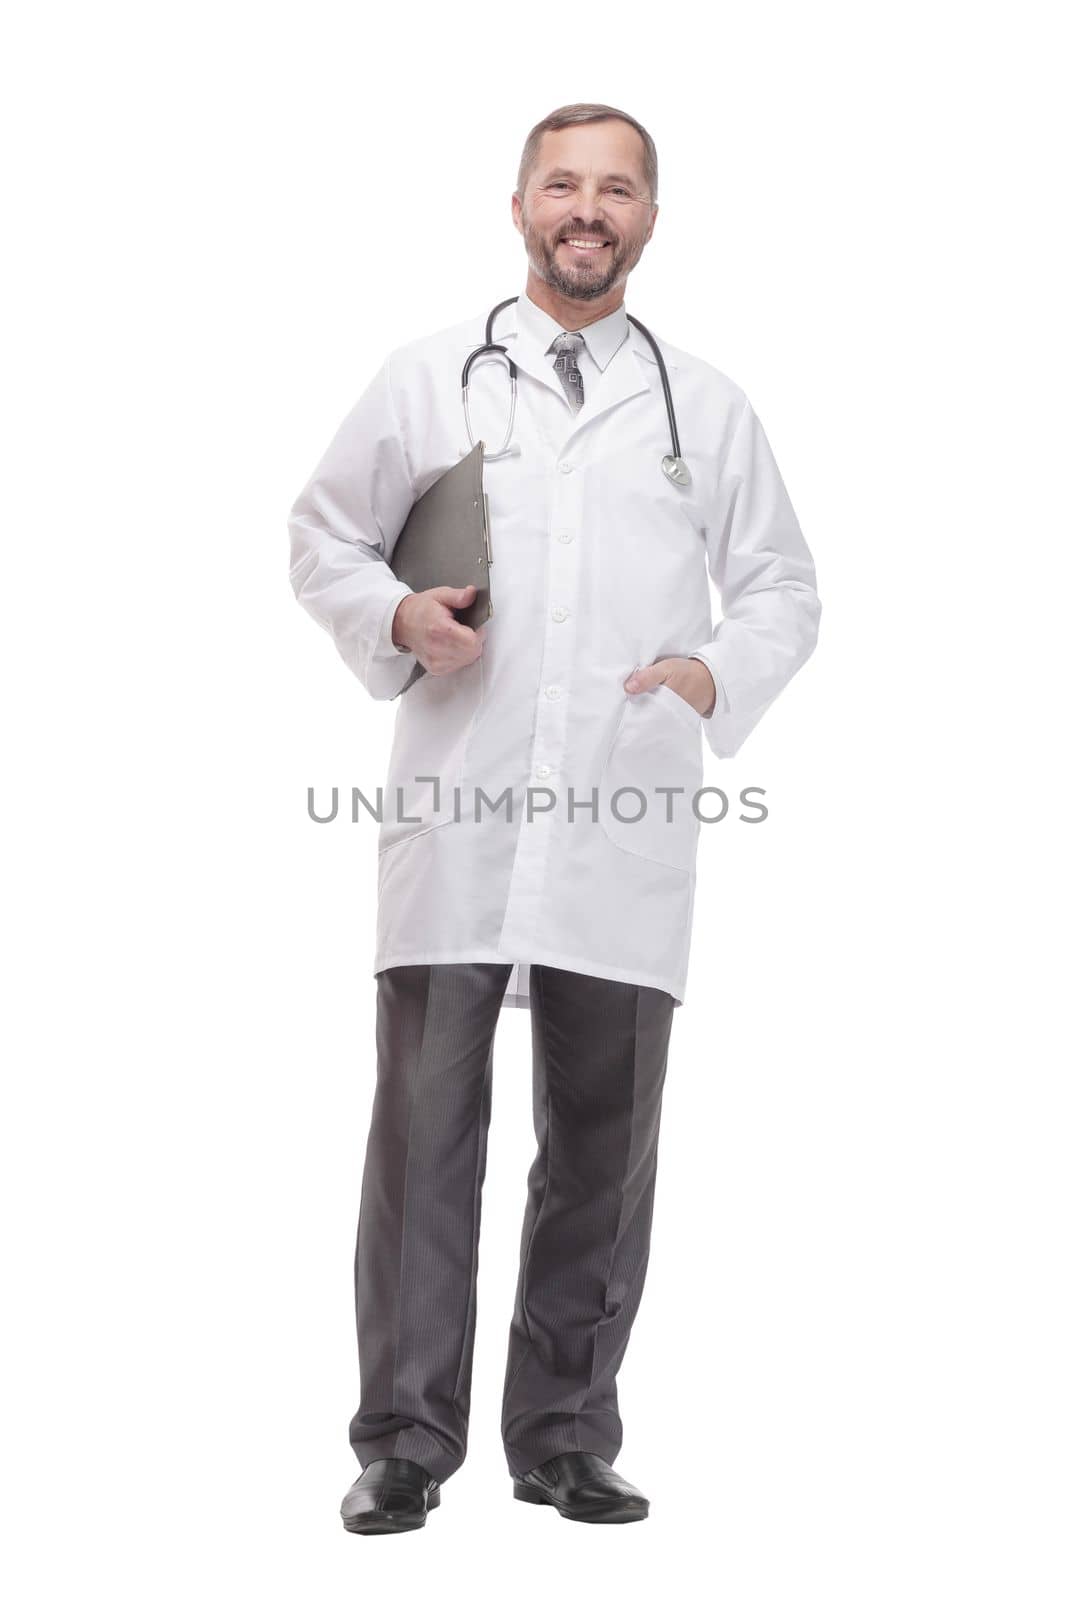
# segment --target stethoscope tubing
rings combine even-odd
[[[681,454],[672,394],[665,363],[658,345],[647,327],[627,312],[628,319],[643,334],[652,349],[661,377],[674,458],[680,459]]]
[[[509,418],[504,442],[499,452],[484,454],[487,460],[497,459],[506,454],[513,430],[517,396],[517,368],[506,347],[493,342],[493,324],[498,313],[519,300],[517,295],[502,301],[492,309],[487,320],[485,342],[469,354],[463,366],[461,382],[463,407],[468,435],[473,449],[475,444],[469,415],[469,380],[472,367],[480,357],[490,354],[500,355],[507,362],[511,389]],[[626,317],[645,337],[653,353],[660,374],[671,439],[672,455],[663,459],[664,472],[675,482],[685,484],[690,481],[688,470],[682,460],[672,393],[665,363],[658,345],[648,328],[628,312]]]

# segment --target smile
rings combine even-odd
[[[610,241],[593,239],[591,240],[576,238],[572,239],[566,239],[560,242],[568,245],[572,248],[582,250],[594,250],[610,246]]]

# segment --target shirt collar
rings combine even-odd
[[[598,368],[603,372],[628,335],[629,325],[624,305],[620,305],[612,312],[578,330]],[[516,312],[519,327],[531,335],[547,355],[553,339],[566,330],[531,300],[524,290],[517,299]]]

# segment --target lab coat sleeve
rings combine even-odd
[[[709,641],[688,653],[706,664],[716,683],[716,702],[703,727],[710,749],[719,757],[733,757],[775,699],[815,648],[821,611],[813,562],[762,425],[746,397],[726,453],[705,531],[709,573],[720,597],[722,616]]]
[[[340,427],[289,513],[290,581],[297,600],[332,637],[342,658],[375,700],[397,697],[412,672],[416,658],[392,643],[392,621],[400,601],[414,590],[394,577],[387,563],[415,498],[392,388],[388,358]]]

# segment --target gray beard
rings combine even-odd
[[[531,237],[527,232],[526,239],[528,254],[539,276],[556,292],[574,301],[588,301],[597,299],[609,291],[630,268],[632,264],[616,247],[612,259],[612,265],[606,273],[596,275],[582,271],[570,273],[560,269],[553,255],[546,250],[540,239]]]

